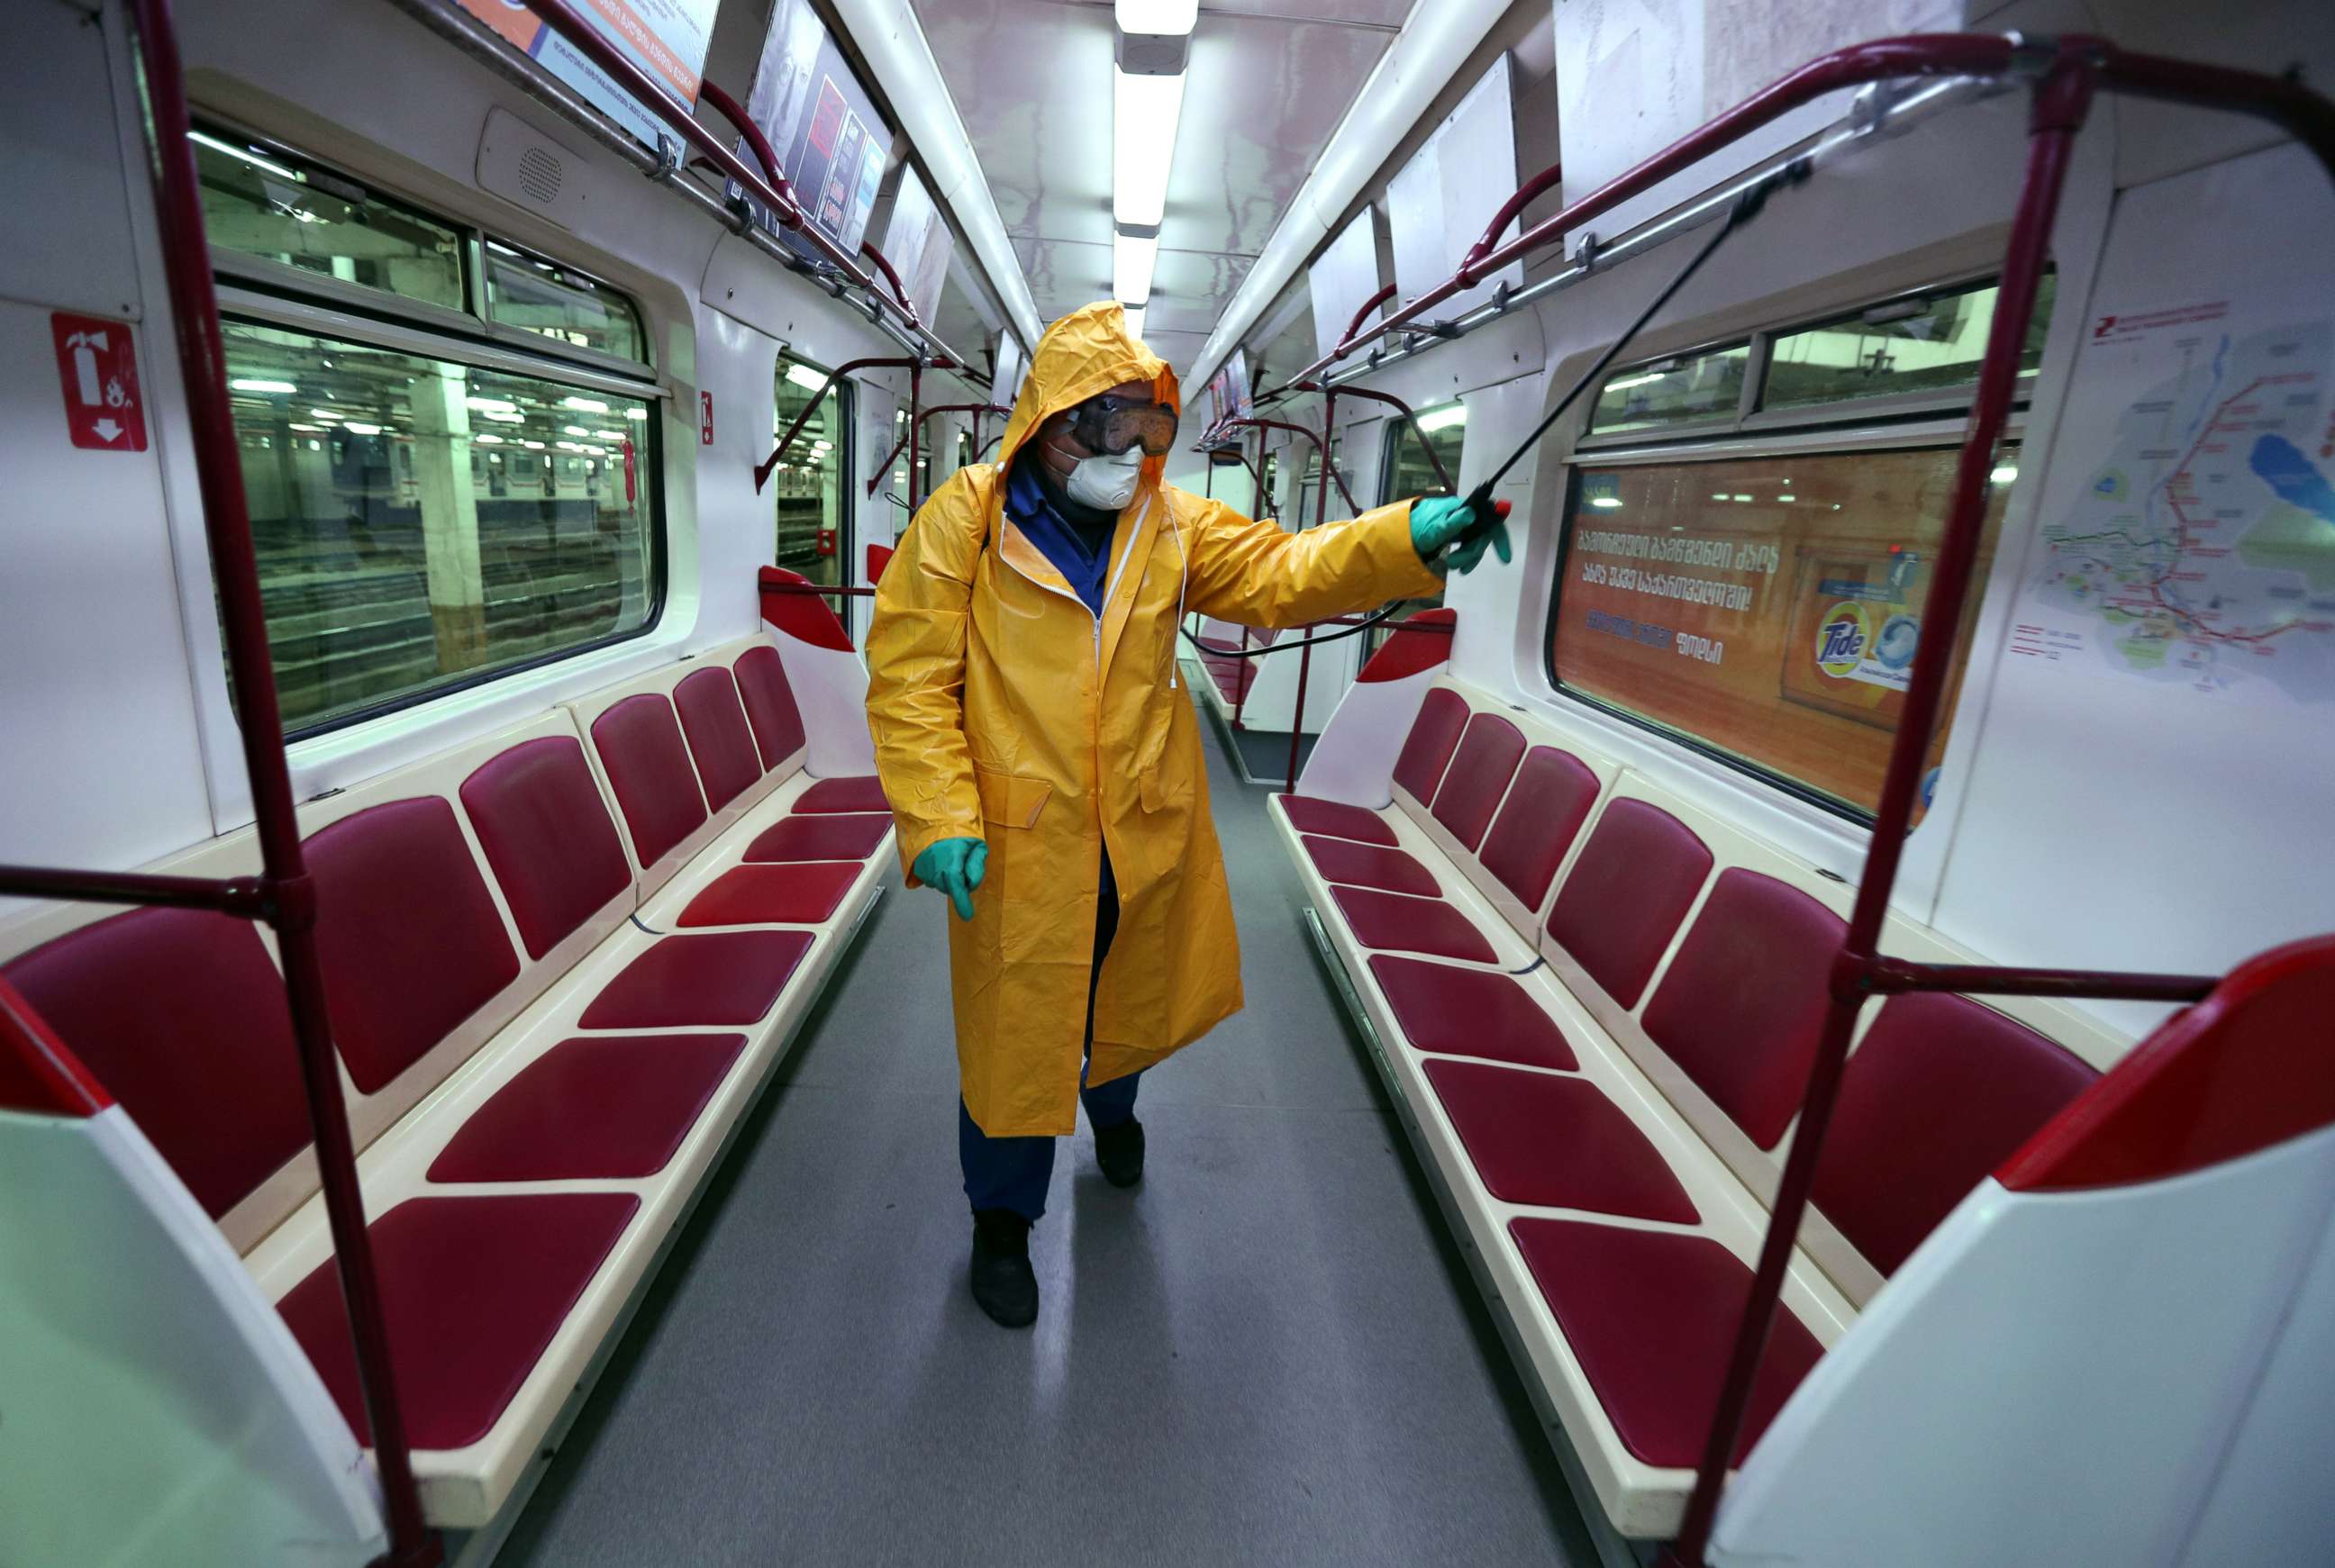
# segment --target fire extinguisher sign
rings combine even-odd
[[[131,451],[145,451],[148,441],[131,326],[123,321],[53,312],[53,332],[72,444],[76,448]]]

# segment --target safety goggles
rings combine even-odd
[[[1078,405],[1071,413],[1071,432],[1090,452],[1116,457],[1139,443],[1148,456],[1164,456],[1171,450],[1178,421],[1175,410],[1164,404],[1122,399],[1102,393]]]

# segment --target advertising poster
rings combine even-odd
[[[596,29],[622,50],[683,106],[694,108],[719,0],[589,0],[578,9]],[[662,123],[571,44],[553,32],[518,0],[451,0],[546,67],[648,146],[658,146]]]
[[[1235,348],[1208,383],[1206,392],[1206,425],[1211,428],[1225,419],[1254,417],[1254,406],[1244,351]]]
[[[1956,450],[1952,448],[1584,469],[1575,492],[1551,657],[1565,686],[1656,721],[1856,805],[1873,803],[1925,628],[1923,615],[1952,488]],[[2007,490],[1994,489],[1978,569],[1984,572]]]
[[[893,137],[807,0],[777,0],[747,104],[749,116],[770,141],[808,222],[846,250],[856,254],[864,237],[890,156]],[[765,229],[809,256],[818,254],[806,239],[790,235],[757,203],[757,219]],[[741,137],[737,150],[751,164],[752,158]],[[732,183],[728,193],[733,198],[743,193]]]
[[[953,252],[954,237],[915,169],[904,168],[881,247],[898,273],[908,298],[922,319],[929,323],[935,317]]]

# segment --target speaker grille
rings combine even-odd
[[[521,190],[531,198],[547,205],[553,203],[559,193],[564,175],[563,163],[549,150],[539,144],[524,149],[518,162],[518,176]]]

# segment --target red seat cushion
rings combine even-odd
[[[354,1084],[367,1095],[380,1090],[518,978],[520,963],[448,799],[428,796],[393,801],[353,814],[317,831],[304,845],[317,901],[316,941],[334,1037]]]
[[[1423,1069],[1489,1193],[1505,1202],[1534,1206],[1568,1208],[1691,1225],[1700,1214],[1670,1168],[1628,1116],[1586,1079],[1525,1071],[1481,1063],[1433,1059]]]
[[[1429,690],[1395,763],[1392,779],[1422,804],[1431,800],[1468,721],[1470,711],[1465,700],[1450,689],[1439,687]]]
[[[1496,962],[1497,953],[1476,925],[1459,910],[1442,901],[1341,886],[1331,890],[1358,942],[1368,948],[1415,953],[1487,963]]]
[[[791,810],[799,813],[859,813],[887,812],[891,809],[876,775],[823,779],[810,786],[793,804]]]
[[[1595,773],[1579,759],[1552,747],[1535,747],[1526,755],[1503,808],[1482,843],[1479,858],[1484,867],[1531,910],[1537,911],[1557,869],[1601,789]]]
[[[778,650],[767,644],[759,644],[740,654],[733,666],[736,683],[765,770],[774,769],[803,749],[806,731]]]
[[[1410,1044],[1419,1051],[1471,1057],[1569,1070],[1578,1064],[1556,1021],[1534,1001],[1523,984],[1509,974],[1380,953],[1371,955],[1369,966],[1383,991]]]
[[[1616,1002],[1633,1008],[1710,872],[1714,858],[1701,840],[1674,817],[1642,800],[1618,798],[1609,803],[1558,893],[1547,924],[1548,933]]]
[[[1400,849],[1338,838],[1308,836],[1302,840],[1307,854],[1321,875],[1329,882],[1429,896],[1439,894],[1439,886],[1432,874],[1411,856]]]
[[[565,1040],[524,1068],[471,1115],[429,1167],[428,1180],[441,1183],[642,1178],[664,1169],[735,1061],[746,1040],[740,1034],[581,1036]]]
[[[596,1030],[657,1029],[693,1025],[738,1025],[756,1022],[767,1014],[812,942],[812,934],[798,931],[740,931],[668,936],[643,953],[601,991],[579,1020],[580,1028]]]
[[[577,739],[553,735],[510,747],[475,769],[460,788],[460,798],[530,957],[540,958],[610,902],[629,892],[632,873],[614,823]]]
[[[644,692],[611,705],[591,726],[592,739],[629,832],[636,861],[644,868],[654,865],[707,819],[708,811],[672,704],[664,695]]]
[[[121,1106],[209,1215],[221,1216],[308,1144],[309,1126],[283,981],[250,922],[206,911],[153,908],[117,915],[73,931],[17,958],[0,971]]]
[[[833,814],[819,816],[790,816],[780,820],[754,839],[742,857],[748,862],[819,861],[864,859],[879,847],[894,822],[890,815]]]
[[[722,874],[694,896],[676,922],[682,927],[774,924],[816,924],[830,918],[863,867],[860,862],[855,861],[743,865]]]
[[[733,678],[727,668],[715,664],[692,673],[677,683],[673,698],[710,808],[718,813],[759,780],[763,769]]]
[[[1361,807],[1295,794],[1283,794],[1278,799],[1291,824],[1302,833],[1323,834],[1368,843],[1393,846],[1399,841],[1391,826],[1375,812]]]
[[[1808,895],[1761,874],[1733,866],[1720,875],[1642,1020],[1648,1035],[1762,1148],[1775,1147],[1799,1106],[1828,1003],[1830,970],[1845,937],[1845,922]]]
[[[1432,814],[1469,852],[1476,850],[1511,783],[1525,749],[1522,733],[1514,723],[1497,714],[1480,713],[1473,716],[1433,800]]]
[[[486,1436],[517,1393],[640,1205],[630,1193],[563,1193],[417,1198],[400,1204],[369,1225],[391,1360],[410,1440],[416,1448],[443,1450],[465,1447]],[[335,1264],[328,1258],[282,1299],[277,1308],[362,1443],[371,1443]]]
[[[1887,1002],[1848,1061],[1814,1183],[1813,1201],[1868,1261],[1884,1273],[1893,1273],[1967,1194],[2099,1075],[2057,1043],[1992,1010],[1955,996],[1906,992]]]
[[[1751,1280],[1751,1271],[1720,1244],[1706,1237],[1536,1217],[1511,1220],[1511,1234],[1594,1392],[1629,1451],[1649,1465],[1685,1468],[1699,1463]],[[1733,1456],[1739,1462],[1823,1350],[1788,1307],[1778,1311]]]

